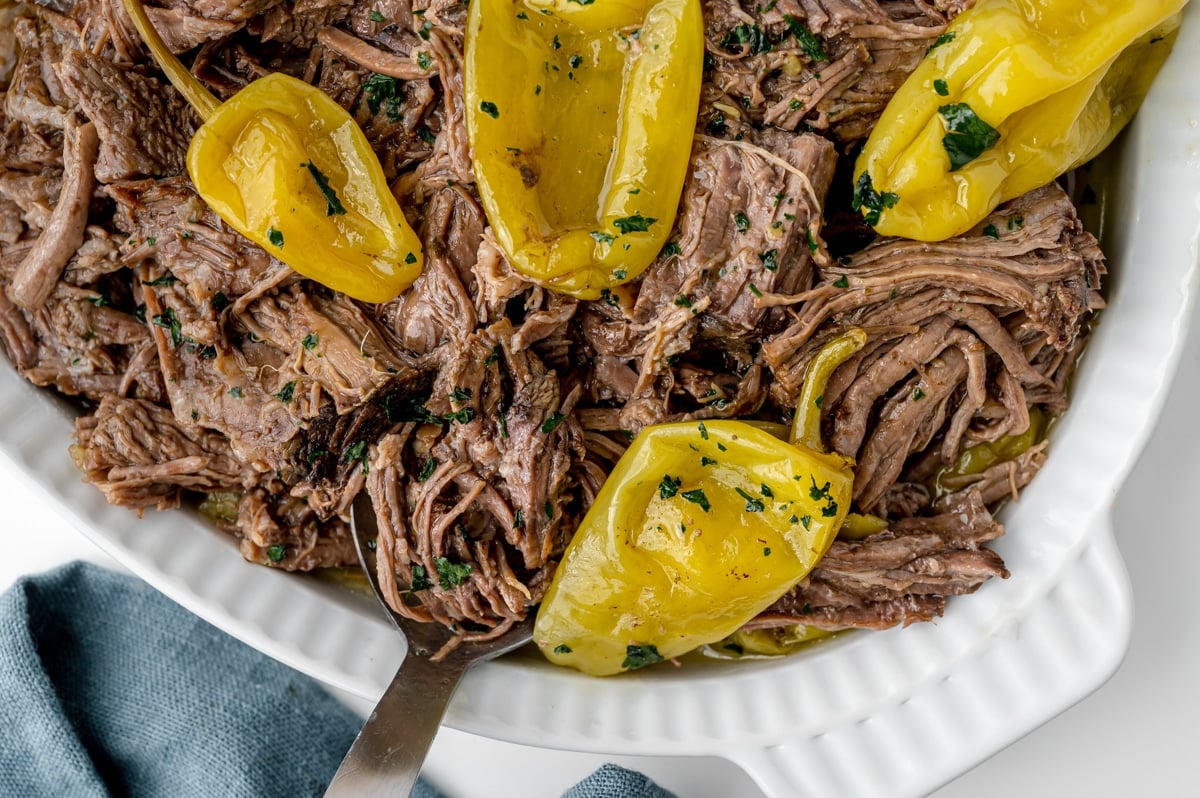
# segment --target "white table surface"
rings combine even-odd
[[[1014,795],[1111,797],[1200,795],[1200,770],[1195,763],[1200,746],[1200,726],[1194,719],[1200,708],[1200,623],[1195,619],[1200,568],[1200,519],[1189,502],[1200,489],[1200,327],[1193,325],[1180,368],[1156,431],[1117,500],[1114,522],[1117,538],[1132,578],[1135,597],[1135,620],[1131,646],[1121,667],[1112,679],[1085,700],[936,792],[937,798],[1010,798]],[[453,798],[489,798],[496,795],[555,796],[604,762],[609,760],[643,771],[682,798],[756,798],[762,794],[738,767],[718,759],[606,757],[545,750],[501,743],[444,728],[436,742],[426,769],[427,778]],[[77,558],[117,567],[111,559],[73,529],[40,497],[27,493],[15,480],[3,478],[8,464],[0,460],[0,505],[8,509],[7,539],[0,565],[0,591],[18,578]]]

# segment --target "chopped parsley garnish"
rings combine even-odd
[[[841,275],[838,280],[835,281],[831,284],[835,287],[842,288],[848,288],[849,284],[847,275]]]
[[[1009,217],[1006,224],[1008,230],[1018,230],[1023,228],[1024,224],[1024,217],[1022,216]]]
[[[422,51],[418,53],[417,60],[418,66],[423,70],[428,71],[432,64],[430,56],[426,52]]]
[[[682,483],[681,479],[677,477],[673,477],[668,474],[660,481],[659,488],[659,494],[661,499],[668,499],[676,495],[678,489]]]
[[[363,460],[365,465],[367,453],[367,442],[360,440],[350,445],[343,454],[343,460],[352,462],[358,460]]]
[[[818,487],[815,481],[815,477],[810,477],[811,483],[811,487],[809,491],[810,498],[815,501],[818,501],[829,497],[829,491],[832,483],[826,481],[823,487]]]
[[[692,304],[691,300],[685,295],[681,295],[674,300],[673,305],[680,307],[691,308]]]
[[[956,103],[939,106],[938,111],[945,121],[947,132],[942,141],[950,161],[952,173],[977,158],[984,152],[994,146],[1001,139],[998,131],[979,117],[967,103]]]
[[[301,165],[307,169],[327,204],[326,212],[327,216],[338,215],[345,215],[346,211],[335,191],[330,185],[328,177],[317,168],[310,160]]]
[[[824,47],[822,40],[810,31],[801,20],[791,15],[784,15],[790,31],[796,38],[802,49],[811,61],[818,62],[829,62],[830,58]]]
[[[746,232],[750,226],[750,221],[747,215],[743,212],[739,211],[734,216],[736,227],[739,232]]]
[[[292,402],[296,385],[295,381],[292,381],[285,384],[278,393],[274,394],[274,397],[285,404]]]
[[[314,465],[318,460],[329,455],[330,451],[323,449],[316,449],[307,454],[307,461],[310,466]]]
[[[168,331],[170,335],[173,347],[177,347],[182,343],[183,339],[181,328],[181,324],[176,315],[172,307],[166,307],[164,312],[153,316],[151,320],[153,324]]]
[[[937,48],[952,41],[956,35],[955,31],[950,31],[939,35],[926,51],[926,55],[927,55]]]
[[[645,645],[627,645],[626,655],[621,665],[622,669],[633,670],[664,661],[654,644]]]
[[[768,547],[764,547],[763,550],[763,556],[770,556],[771,554],[771,549]]]
[[[416,422],[421,423],[436,422],[436,418],[425,406],[421,397],[411,395],[402,397],[397,394],[390,394],[383,400],[383,404],[388,422],[392,424],[400,422]]]
[[[716,459],[705,456],[702,455],[701,462],[702,467],[711,465],[715,465],[719,462]]]
[[[419,565],[412,566],[412,578],[410,588],[411,593],[427,589],[431,587],[432,583],[428,580],[425,568]]]
[[[544,502],[543,510],[548,520],[553,520],[555,512],[553,504],[548,500]]]
[[[549,415],[543,422],[540,429],[542,433],[547,434],[551,433],[556,428],[565,420],[566,416],[563,414],[556,412]]]
[[[666,257],[675,256],[681,254],[681,250],[677,242],[669,241],[660,249],[659,257]]]
[[[428,125],[421,125],[417,130],[418,137],[426,143],[431,145],[435,143],[436,139],[436,135]]]
[[[605,232],[597,231],[592,231],[590,234],[593,239],[599,243],[611,244],[615,240],[615,236]]]
[[[622,280],[626,279],[627,275],[626,270],[622,269],[617,269],[612,272],[613,277],[618,280]]]
[[[946,81],[942,79],[935,79],[932,84],[935,91],[939,96],[948,96],[949,92],[948,85]]]
[[[439,585],[444,590],[448,590],[454,587],[460,586],[473,570],[468,563],[453,563],[445,557],[435,557],[434,562],[439,578]]]
[[[377,10],[372,10],[369,14],[370,21],[377,23],[381,23],[385,21],[385,17]]]
[[[807,245],[811,254],[815,254],[818,249],[818,244],[811,228],[807,228],[805,232],[806,236]]]
[[[726,118],[723,112],[716,110],[707,122],[705,128],[706,132],[710,135],[717,137],[725,135],[727,128]]]
[[[762,512],[764,509],[764,503],[759,499],[740,488],[734,488],[739,496],[745,500],[745,511],[753,513],[756,512]]]
[[[998,240],[1000,234],[994,224],[990,224],[983,228],[982,233],[984,235]]]
[[[914,389],[912,396],[913,401],[919,401],[924,398],[925,398],[926,394],[920,387]]]
[[[864,171],[855,184],[851,205],[852,209],[857,212],[865,208],[867,212],[862,215],[868,225],[874,226],[879,222],[881,213],[884,209],[894,207],[899,200],[899,195],[891,192],[876,192],[870,174]]]
[[[319,341],[319,336],[314,332],[310,332],[302,339],[301,343],[304,349],[311,351],[316,347]]]
[[[703,440],[709,440],[709,435],[707,429],[704,423],[702,421],[698,423],[698,430]]]
[[[770,487],[765,484],[761,484],[760,491],[763,496],[767,498],[774,498],[774,494]]]
[[[563,655],[572,653],[572,649],[566,644],[560,644],[553,649],[553,654]],[[576,2],[579,0],[571,0]],[[591,0],[586,1],[591,2]]]
[[[418,35],[424,40],[428,41],[430,37],[430,33],[433,28],[433,23],[429,21],[424,21],[418,31]]]
[[[279,563],[286,557],[286,546],[279,544],[277,544],[267,547],[266,554],[269,561],[273,563]]]
[[[494,119],[498,119],[499,115],[500,115],[499,110],[496,104],[490,101],[485,100],[480,102],[480,110]]]
[[[762,291],[753,283],[749,283],[748,287],[751,292],[755,297],[759,298],[763,297]]]
[[[98,308],[111,305],[111,302],[107,296],[102,293],[99,293],[94,296],[85,298],[86,300]]]
[[[521,529],[525,527],[525,523],[523,510],[519,508],[515,512],[512,527],[514,529]]]
[[[704,512],[710,512],[711,506],[703,490],[698,488],[693,490],[683,492],[680,494],[682,498],[689,502],[699,505]]]
[[[268,241],[274,246],[278,248],[283,248],[284,244],[284,237],[282,232],[273,227],[270,227],[267,232]]]
[[[390,76],[378,74],[373,74],[363,83],[363,91],[366,96],[368,107],[372,114],[377,114],[382,107],[390,121],[399,121],[402,117],[401,104],[403,100],[402,87],[399,80]]]
[[[169,273],[161,277],[150,281],[141,281],[142,284],[147,286],[154,287],[168,286],[177,283],[179,279]]]
[[[658,220],[653,217],[646,217],[636,212],[633,216],[617,218],[613,220],[613,224],[623,235],[635,232],[647,232],[649,227]]]
[[[501,349],[499,344],[494,344],[490,353],[483,362],[485,366],[487,365],[491,365],[497,362],[501,353]]]
[[[802,517],[801,516],[800,521],[802,525],[806,530],[810,529],[812,519],[810,515],[806,515]]]
[[[444,420],[451,422],[456,422],[462,424],[466,424],[472,421],[475,416],[474,408],[466,407],[459,410],[447,413],[443,416]]]
[[[449,396],[452,401],[458,404],[462,404],[470,400],[472,396],[472,390],[469,388],[465,388],[458,386],[453,386]]]
[[[578,54],[574,54],[568,59],[568,63],[570,67],[574,69],[579,67],[583,64],[583,60],[582,56]]]
[[[824,517],[833,517],[837,515],[838,509],[838,505],[836,501],[830,498],[827,505],[821,508],[821,515]]]
[[[776,272],[778,269],[777,256],[777,249],[771,249],[759,254],[759,258],[765,268],[771,272]]]
[[[438,462],[435,457],[429,457],[424,462],[417,476],[418,481],[422,483],[426,482],[433,474],[437,468]]]
[[[759,26],[744,23],[738,25],[725,34],[720,43],[720,47],[730,50],[738,49],[743,45],[747,46],[749,54],[753,55],[768,52],[772,49],[772,45],[764,32]]]

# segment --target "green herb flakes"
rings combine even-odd
[[[667,473],[659,483],[659,496],[663,499],[668,499],[675,496],[682,482],[680,478],[671,476]]]
[[[1000,135],[998,131],[979,117],[967,103],[956,103],[939,106],[938,111],[945,123],[947,132],[942,141],[949,158],[952,172],[971,162],[1000,141]]]
[[[856,181],[851,203],[852,210],[857,212],[863,209],[867,211],[863,214],[864,222],[872,226],[878,224],[882,211],[895,206],[899,200],[899,195],[891,192],[877,192],[874,187],[869,173],[864,171]]]
[[[327,216],[346,214],[346,210],[337,195],[335,190],[330,186],[328,177],[316,167],[317,166],[310,161],[300,165],[306,168],[327,204],[326,212]]]
[[[472,569],[468,563],[454,563],[444,557],[435,557],[434,562],[439,578],[439,586],[445,591],[461,585],[470,574]]]
[[[636,645],[627,645],[626,654],[621,666],[624,670],[634,670],[663,661],[665,660],[659,653],[656,646],[652,644]]]
[[[613,225],[620,231],[622,235],[634,232],[647,232],[650,226],[658,220],[652,217],[646,217],[636,212],[633,216],[617,218],[613,220]]]
[[[711,506],[703,489],[698,489],[682,492],[681,497],[687,501],[698,505],[706,513],[710,511]]]

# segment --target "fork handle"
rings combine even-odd
[[[344,758],[325,793],[325,798],[408,798],[449,703],[469,663],[452,656],[438,663],[410,653],[404,660]]]

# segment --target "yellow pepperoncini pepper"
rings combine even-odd
[[[274,73],[253,82],[222,104],[180,64],[159,37],[138,0],[123,0],[128,13],[161,69],[205,121],[189,145],[186,167],[198,193],[222,219],[302,275],[359,300],[378,303],[392,299],[411,285],[423,268],[424,255],[421,242],[408,223],[388,185],[381,166],[363,132],[345,110],[319,89],[282,73]]]
[[[1132,117],[1171,47],[1185,0],[981,0],[954,20],[888,104],[856,164],[854,206],[879,233],[929,241],[945,239],[968,231],[1000,203],[1047,183],[1098,154]]]
[[[734,420],[671,423],[644,428],[616,465],[570,543],[537,615],[534,641],[550,660],[595,675],[610,675],[668,659],[729,636],[798,583],[814,567],[836,537],[850,506],[853,481],[852,460],[823,450],[817,424],[798,420],[796,430],[808,430],[789,444],[756,425]],[[820,351],[806,377],[805,397],[818,398],[832,369],[866,342],[862,330],[853,330]],[[802,401],[797,415],[819,415],[819,401]]]
[[[554,290],[589,299],[642,273],[661,250],[671,229],[686,175],[699,98],[704,52],[703,26],[700,0],[605,0],[476,0],[470,4],[465,47],[466,118],[479,194],[499,244],[519,273]]]

